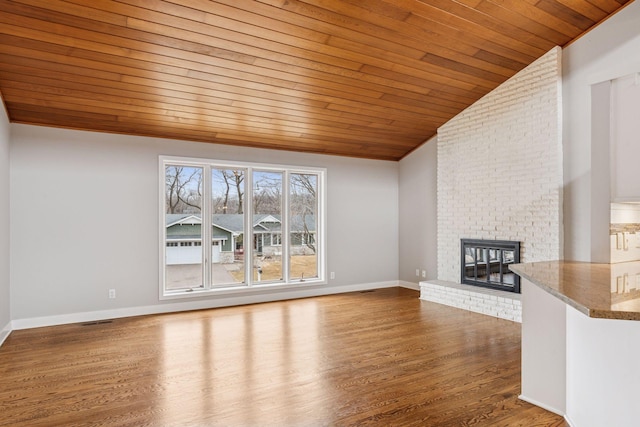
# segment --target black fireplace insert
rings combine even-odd
[[[509,265],[520,262],[520,241],[461,239],[461,283],[471,285],[520,293],[520,277],[509,270]]]

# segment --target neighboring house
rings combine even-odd
[[[185,264],[194,264],[202,262],[202,252],[201,247],[202,243],[201,216],[194,214],[165,214],[166,226],[166,265]],[[238,234],[230,229],[214,223],[212,233],[212,263],[232,263],[234,259],[233,250]]]
[[[166,265],[202,263],[202,242],[201,217],[197,214],[165,214],[166,228]],[[214,214],[212,221],[212,263],[233,263],[236,256],[243,256],[244,242],[244,228],[243,224],[244,216],[240,214]],[[256,254],[264,256],[279,256],[282,252],[282,223],[279,215],[258,214],[253,216],[253,248]],[[315,217],[311,215],[299,216],[293,216],[290,226],[291,255],[311,254],[315,253],[314,247],[316,230]]]

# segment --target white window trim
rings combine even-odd
[[[190,158],[160,155],[158,175],[159,179],[159,264],[159,299],[164,300],[193,298],[233,294],[254,293],[260,290],[271,291],[275,289],[285,290],[295,288],[308,287],[327,284],[326,249],[326,194],[327,168],[293,166],[289,165],[230,161],[200,158]],[[272,283],[252,283],[252,262],[246,260],[251,260],[253,255],[253,244],[245,244],[245,272],[246,284],[227,287],[206,287],[208,282],[207,261],[211,255],[211,249],[203,245],[203,278],[205,289],[170,291],[165,290],[166,227],[165,222],[165,165],[179,165],[203,168],[203,193],[206,201],[211,193],[211,168],[241,168],[247,171],[245,179],[245,212],[252,212],[253,170],[283,172],[283,203],[281,245],[289,256],[289,233],[283,231],[288,230],[289,174],[316,174],[318,178],[317,187],[318,199],[316,240],[318,249],[317,254],[318,277],[313,279],[279,281]],[[249,235],[251,240],[244,241],[253,241],[252,214],[245,214],[245,240]],[[289,257],[283,253],[282,262],[283,275],[288,279],[289,273]],[[203,203],[201,218],[211,218],[209,203]],[[203,227],[202,240],[207,241],[211,239],[209,227]]]

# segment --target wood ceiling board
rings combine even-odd
[[[0,4],[0,88],[11,122],[228,144],[390,160],[398,160],[435,134],[437,128],[553,47],[566,44],[628,2],[621,0],[386,0],[261,0],[3,0]]]
[[[371,96],[377,97],[381,94],[375,94],[375,93]],[[174,71],[175,74],[182,74],[178,71]],[[80,45],[79,47],[81,47]]]

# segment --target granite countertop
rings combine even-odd
[[[547,262],[521,263],[510,266],[511,270],[588,316],[595,318],[634,320],[640,320],[640,261],[610,264],[569,261],[549,261]]]

